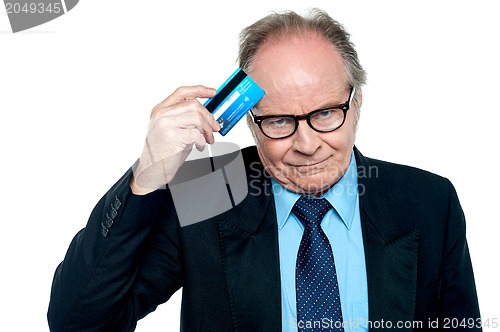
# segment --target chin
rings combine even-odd
[[[318,180],[312,181],[302,181],[298,183],[295,185],[297,192],[301,194],[305,194],[313,196],[320,196],[325,193],[331,188],[332,188],[335,183],[332,180],[328,181],[328,179],[324,179],[319,181]]]

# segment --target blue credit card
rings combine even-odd
[[[220,134],[225,136],[234,126],[265,94],[263,90],[241,69],[237,69],[222,85],[217,91],[216,95],[205,102],[203,106],[214,115],[214,117],[221,127]]]

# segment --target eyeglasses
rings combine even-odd
[[[351,90],[349,98],[346,102],[337,106],[323,108],[311,112],[305,115],[281,115],[255,116],[251,109],[250,112],[254,121],[259,127],[263,134],[267,137],[273,139],[279,139],[286,138],[293,135],[297,130],[300,120],[307,120],[308,125],[317,132],[331,132],[340,128],[344,123],[346,118],[346,114],[349,109],[355,92],[354,86]]]

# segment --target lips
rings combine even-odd
[[[303,173],[307,173],[319,170],[326,167],[327,163],[327,159],[325,159],[325,160],[317,162],[310,163],[302,165],[293,165],[293,166],[298,172]]]

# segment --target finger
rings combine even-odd
[[[184,99],[172,105],[168,105],[165,103],[159,104],[152,110],[151,114],[151,118],[158,117],[163,115],[167,113],[174,115],[182,116],[181,114],[189,111],[192,109],[197,109],[198,112],[203,113],[203,116],[208,116],[208,114],[212,114],[200,103],[200,101],[196,99]],[[217,128],[216,126],[213,128]]]
[[[184,129],[188,129],[197,128],[204,136],[206,141],[211,144],[216,140],[214,140],[213,131],[220,131],[220,126],[214,118],[212,114],[196,100],[191,101],[186,101],[175,106],[159,109],[153,121],[163,122],[162,127],[174,127]]]
[[[197,109],[200,120],[200,123],[202,128],[202,132],[205,137],[206,141],[211,144],[215,141],[213,133],[220,131],[221,128],[219,123],[215,119],[212,113],[211,113],[204,107],[197,108]]]
[[[200,108],[202,109],[198,108],[198,112],[202,129],[202,134],[204,135],[206,142],[211,144],[215,142],[213,133],[220,131],[221,128],[219,123],[215,119],[212,113],[211,113],[204,107]]]
[[[221,129],[220,125],[215,119],[212,113],[210,112],[198,102],[196,101],[192,101],[194,102],[191,102],[198,113],[199,118],[203,129],[205,133],[209,133],[212,134],[213,132],[217,132]],[[188,101],[186,101],[186,103],[191,103]]]
[[[185,136],[186,134],[186,139],[183,143],[188,147],[189,146],[190,147],[194,144],[197,150],[202,151],[203,151],[206,144],[206,142],[203,136],[198,129],[190,129],[185,131]]]
[[[198,151],[200,151],[200,152],[204,150],[206,143],[206,142],[203,136],[201,135],[197,135],[198,139],[195,141],[195,145]]]
[[[203,109],[201,112],[201,116],[204,117],[207,122],[211,127],[213,132],[217,132],[221,129],[220,125],[215,119],[213,115],[213,113],[209,112],[204,106]]]
[[[203,132],[205,139],[209,144],[213,144],[215,142],[214,133],[220,131],[220,124],[215,120],[213,116],[214,115],[207,111],[205,112],[209,114],[202,114],[202,119],[204,116],[204,121],[202,121],[202,124],[205,123],[207,124],[203,126],[204,132]]]
[[[187,100],[191,100],[197,98],[210,98],[216,95],[217,89],[211,88],[201,85],[196,86],[185,86],[177,88],[173,93],[158,105],[159,107],[166,106],[170,106]]]

